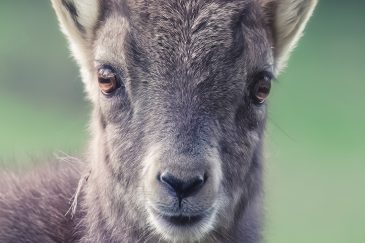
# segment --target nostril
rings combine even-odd
[[[176,177],[170,173],[166,172],[165,172],[158,176],[160,182],[171,192],[176,196],[180,198],[185,198],[189,196],[190,196],[196,192],[201,189],[205,182],[207,177],[206,176],[198,175],[194,177],[187,179],[181,179]]]
[[[178,179],[169,173],[165,173],[167,172],[160,174],[160,180],[163,185],[170,191],[177,194],[180,194],[183,189],[183,181]]]
[[[191,184],[190,185],[186,185],[190,188],[195,188],[203,185],[204,183],[204,178],[203,176],[199,176],[191,180]]]

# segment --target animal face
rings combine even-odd
[[[95,45],[95,83],[99,82],[99,89],[95,90],[104,131],[107,161],[123,180],[129,181],[134,189],[136,204],[146,212],[151,225],[168,238],[191,235],[196,239],[214,226],[219,214],[224,215],[238,204],[237,198],[242,198],[247,173],[250,169],[256,152],[260,149],[265,117],[265,97],[269,91],[270,83],[273,76],[273,63],[271,45],[258,6],[254,4],[187,2],[169,2],[150,5],[131,5],[128,13],[122,14],[111,10],[110,15],[97,31]]]
[[[68,1],[53,1],[65,32],[69,37],[76,57],[80,64],[89,95],[94,105],[94,125],[98,127],[97,137],[98,162],[107,168],[114,179],[117,200],[128,200],[135,215],[166,239],[175,241],[200,240],[215,228],[232,224],[237,209],[247,202],[254,187],[258,187],[261,182],[252,180],[258,171],[266,113],[266,101],[274,74],[278,73],[281,53],[272,49],[280,39],[275,36],[263,7],[268,1],[168,1],[111,1],[107,3],[92,1],[87,3]],[[91,11],[81,11],[95,4],[96,16],[88,15]],[[294,40],[301,31],[291,33]],[[283,48],[293,46],[288,42]]]

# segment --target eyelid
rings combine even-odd
[[[96,69],[98,70],[103,68],[105,69],[109,69],[113,71],[115,74],[117,70],[113,65],[112,65],[108,63],[99,63],[95,65]]]
[[[256,77],[257,77],[257,79],[263,78],[267,78],[271,81],[275,81],[276,79],[276,78],[272,72],[270,71],[262,71],[258,73]]]
[[[94,68],[97,70],[101,68],[103,66],[105,62],[99,61],[100,60],[95,60],[94,63]]]
[[[110,62],[95,60],[94,63],[95,70],[98,70],[102,68],[108,68],[112,70],[115,75],[116,75],[118,79],[123,80],[124,80],[125,76],[125,72],[124,69],[117,65],[115,65]]]
[[[95,59],[94,64],[95,69],[106,68],[110,68],[112,70],[116,71],[118,70],[117,66],[112,64],[113,63],[106,61],[96,60]]]

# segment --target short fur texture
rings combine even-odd
[[[5,174],[1,177],[0,202],[0,242],[213,242],[260,242],[263,218],[262,199],[262,148],[266,114],[266,104],[259,104],[253,99],[252,90],[262,73],[277,75],[286,63],[290,52],[297,43],[316,4],[315,0],[143,0],[51,0],[62,29],[68,39],[73,54],[79,65],[88,96],[93,106],[90,147],[83,161],[76,160],[71,163],[59,162],[47,169],[36,169],[29,174]],[[183,198],[178,197],[160,181],[163,172],[187,182],[193,178],[204,178],[204,183],[197,192]],[[121,86],[111,95],[103,95],[98,88],[97,69],[106,65],[112,66]],[[189,218],[189,224],[177,225],[166,218]],[[200,218],[194,224],[191,218]]]

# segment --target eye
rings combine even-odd
[[[255,81],[252,92],[253,92],[253,97],[255,101],[259,104],[263,104],[269,95],[271,87],[271,82],[273,77],[271,73],[267,72],[261,72],[263,73],[258,74]]]
[[[116,90],[119,86],[117,79],[116,74],[113,68],[109,66],[103,66],[99,68],[98,69],[98,82],[100,90],[105,94],[110,94]]]

